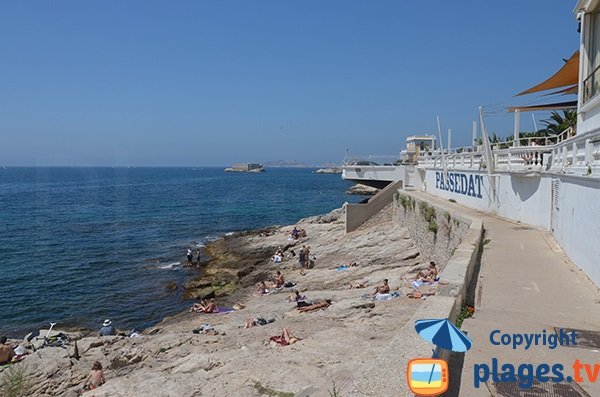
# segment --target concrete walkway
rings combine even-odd
[[[553,239],[551,233],[463,207],[424,193],[416,193],[419,197],[451,209],[461,215],[482,220],[489,240],[484,249],[476,300],[476,312],[474,318],[465,320],[462,328],[467,331],[473,342],[473,348],[465,354],[461,383],[460,395],[464,396],[519,395],[498,393],[482,384],[478,389],[474,387],[474,367],[478,364],[487,364],[491,369],[493,357],[498,359],[498,372],[503,373],[502,364],[513,364],[517,370],[520,364],[563,364],[565,377],[573,375],[573,363],[576,359],[589,364],[600,364],[600,333],[598,339],[598,349],[577,347],[560,347],[551,350],[548,346],[533,346],[527,350],[522,347],[513,350],[511,346],[493,346],[490,341],[490,333],[494,330],[499,330],[503,333],[555,333],[554,328],[568,328],[600,332],[600,296],[598,288],[566,256]],[[600,375],[597,383],[584,382],[579,385],[591,396],[600,396]],[[572,395],[563,390],[556,395]]]

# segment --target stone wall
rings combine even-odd
[[[437,207],[402,192],[397,192],[394,197],[394,221],[403,227],[407,227],[411,238],[421,253],[422,257],[435,262],[442,268],[446,265],[463,239],[470,226],[470,222],[449,212],[448,210]]]

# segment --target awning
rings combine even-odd
[[[558,95],[556,94],[564,95],[577,94],[578,92],[578,85],[574,85],[557,91],[550,92],[541,96]]]
[[[558,72],[543,82],[520,93],[515,96],[518,96],[551,89],[574,85],[578,83],[579,63],[579,51],[576,51]]]
[[[536,111],[542,111],[563,110],[577,108],[577,101],[570,101],[566,102],[554,103],[547,104],[543,104],[527,106],[518,106],[507,108],[507,112],[514,112],[517,110],[521,112]]]

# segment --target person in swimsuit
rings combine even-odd
[[[7,340],[7,336],[4,336],[0,337],[0,365],[5,364],[10,362],[14,356],[14,352],[12,347],[11,346],[6,344]]]
[[[214,298],[211,298],[208,304],[207,305],[203,299],[200,303],[195,303],[193,306],[191,311],[197,312],[208,313],[215,313],[219,311],[219,309],[216,303]]]
[[[83,391],[91,390],[95,389],[105,383],[105,379],[103,371],[102,366],[97,360],[93,365],[91,370],[89,374],[84,383]]]
[[[286,346],[295,343],[301,339],[295,336],[289,328],[284,327],[281,335],[273,336],[270,339],[270,340],[282,345],[282,346]]]
[[[384,285],[378,286],[376,287],[374,291],[373,296],[377,295],[378,294],[386,294],[390,292],[390,288],[388,284],[388,279],[384,279],[383,284]]]
[[[285,283],[284,277],[282,273],[278,270],[276,273],[275,282],[275,287],[278,288],[283,287],[283,286]]]
[[[326,308],[330,306],[332,301],[328,299],[321,299],[310,305],[303,307],[298,308],[298,311],[303,312],[307,312]]]

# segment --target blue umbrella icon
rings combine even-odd
[[[415,328],[418,334],[424,339],[432,343],[438,347],[456,352],[465,352],[471,348],[472,342],[466,335],[447,319],[431,319],[427,320],[417,320],[415,324]]]

